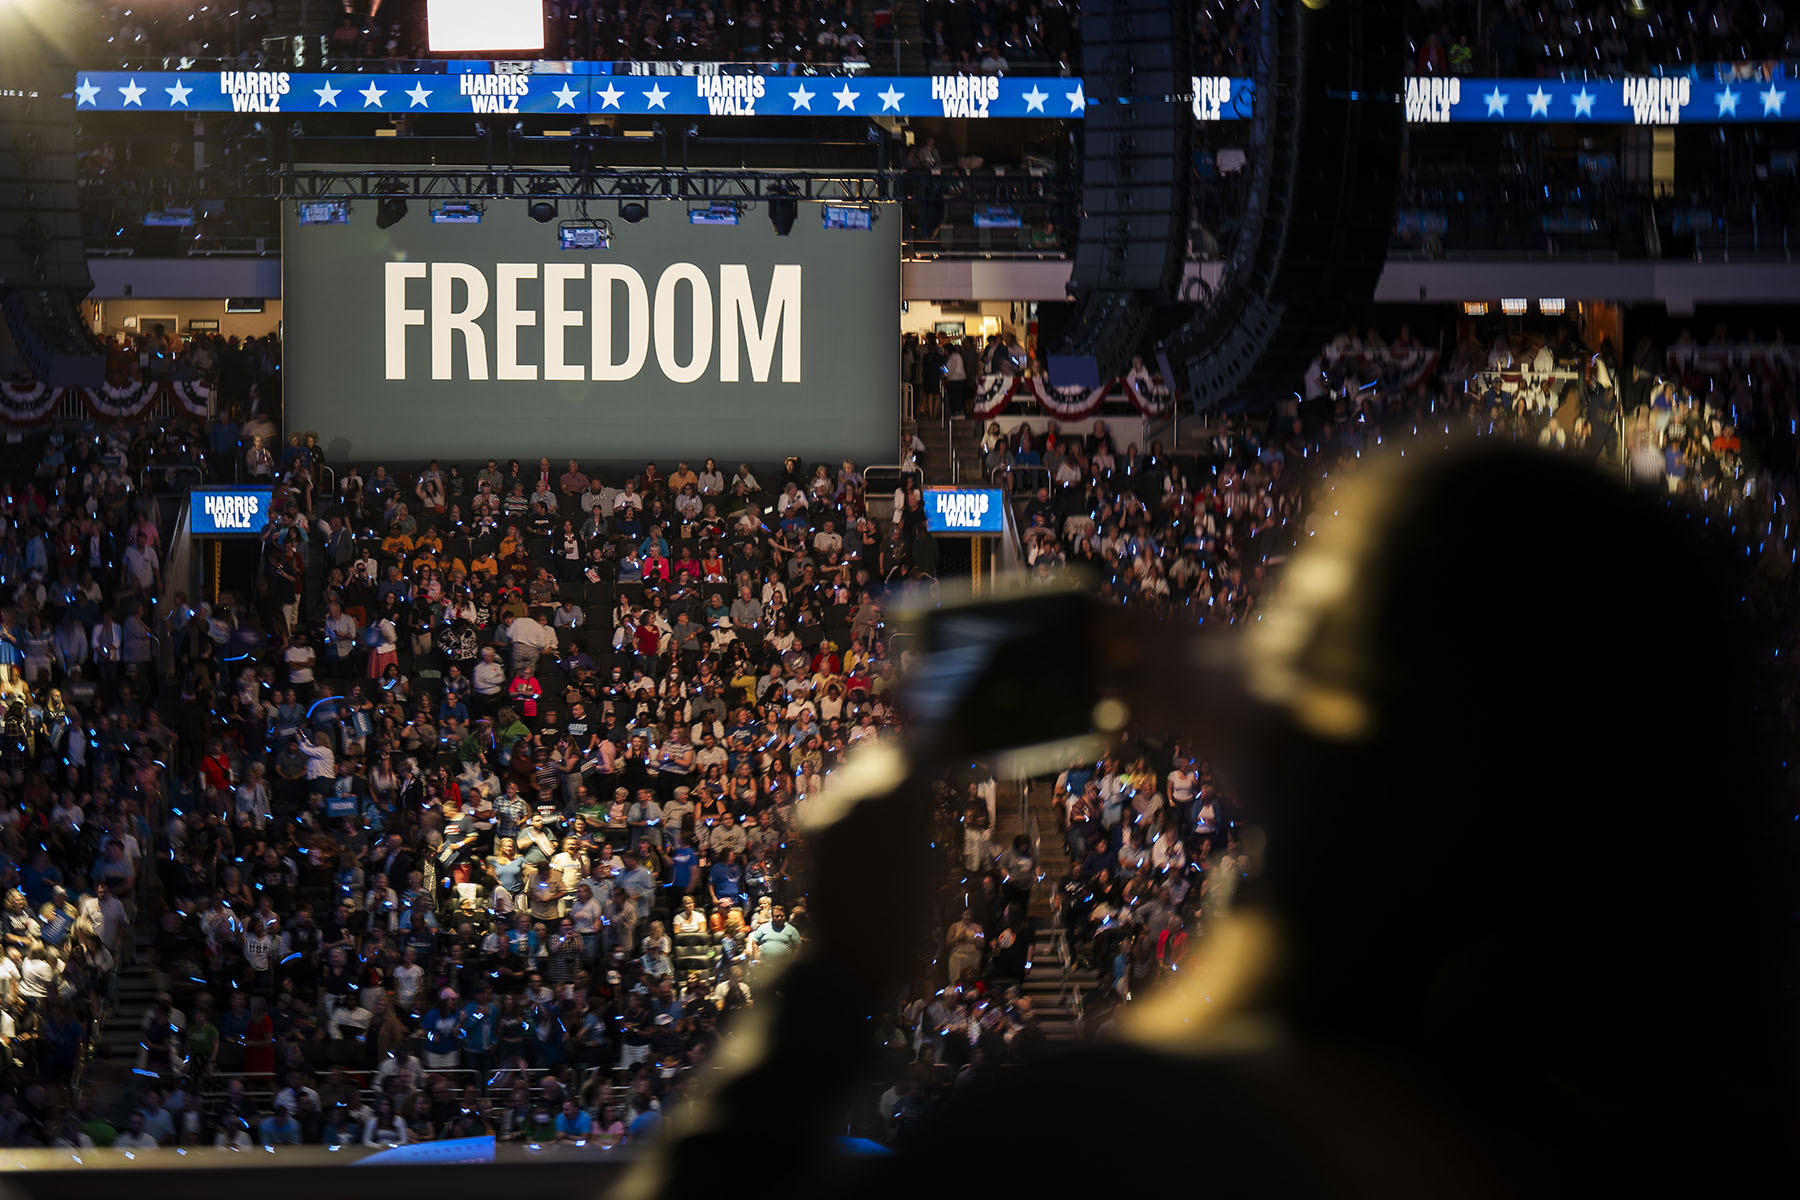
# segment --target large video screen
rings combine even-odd
[[[499,50],[542,50],[545,44],[543,0],[429,0],[427,7],[427,30],[429,49],[435,53]]]
[[[479,224],[433,223],[424,202],[414,201],[405,217],[380,230],[375,202],[357,202],[346,224],[301,225],[298,204],[288,203],[284,223],[284,389],[288,429],[316,431],[335,460],[570,456],[611,461],[710,455],[768,461],[789,455],[889,462],[895,449],[900,255],[898,211],[879,205],[872,230],[826,229],[806,204],[788,236],[777,236],[762,208],[749,208],[738,226],[690,225],[684,202],[653,202],[641,222],[625,223],[613,204],[589,202],[587,221],[610,226],[604,247],[563,250],[558,221],[534,222],[522,201],[489,201]]]

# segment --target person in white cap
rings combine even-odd
[[[421,1026],[426,1038],[426,1065],[429,1070],[450,1070],[459,1067],[462,1034],[461,1025],[461,1014],[456,1004],[457,993],[449,987],[440,991],[438,1004],[421,1019]]]

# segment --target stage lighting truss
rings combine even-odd
[[[508,199],[549,203],[612,200],[624,205],[665,200],[700,206],[746,206],[775,199],[850,205],[865,205],[902,200],[904,189],[899,171],[817,172],[666,170],[597,171],[587,175],[504,169],[442,169],[364,171],[294,168],[278,173],[276,197],[286,200],[358,199],[473,200]]]

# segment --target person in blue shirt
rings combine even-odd
[[[46,847],[40,845],[34,848],[27,863],[19,872],[20,886],[32,911],[39,910],[50,901],[52,890],[64,882],[63,874],[49,859]]]
[[[290,1110],[280,1109],[260,1122],[258,1133],[262,1146],[269,1147],[280,1145],[301,1145],[301,1126]]]
[[[485,1074],[492,1070],[498,1035],[498,1011],[493,1002],[491,985],[483,983],[477,991],[476,996],[461,1010],[460,1023],[464,1064],[472,1070]]]
[[[728,776],[735,773],[740,764],[747,761],[752,763],[754,770],[754,760],[750,750],[750,744],[754,731],[754,725],[747,721],[733,726],[728,734],[728,746],[725,772]]]
[[[516,897],[524,892],[524,859],[516,854],[516,846],[513,837],[499,838],[496,846],[497,852],[489,861],[491,871],[499,885]]]
[[[570,1098],[564,1100],[560,1111],[554,1121],[556,1141],[560,1143],[574,1142],[589,1137],[592,1124],[589,1114],[581,1110],[576,1101]]]
[[[684,894],[692,890],[699,859],[699,852],[684,836],[669,854],[671,864],[670,877],[670,890],[677,895]]]
[[[80,912],[70,900],[64,887],[58,884],[52,888],[51,898],[39,909],[39,936],[46,945],[57,948],[61,948],[74,932]]]
[[[1067,788],[1072,793],[1079,794],[1084,791],[1088,782],[1096,778],[1097,773],[1095,764],[1091,762],[1083,762],[1077,761],[1071,763],[1067,771]]]
[[[439,705],[438,718],[441,723],[453,718],[459,721],[467,721],[469,717],[469,711],[463,697],[454,691],[447,691]]]
[[[632,1106],[634,1114],[627,1128],[627,1138],[631,1141],[642,1141],[653,1135],[661,1122],[661,1113],[652,1106],[654,1102],[649,1095],[640,1093],[633,1097]]]
[[[716,907],[721,900],[729,897],[741,904],[743,900],[743,872],[735,851],[727,851],[724,857],[711,867],[708,879],[712,902]]]
[[[282,702],[277,706],[271,722],[271,736],[277,739],[291,735],[297,732],[304,722],[307,708],[299,701],[297,694],[292,688],[283,693]]]
[[[426,1066],[432,1070],[454,1070],[459,1064],[462,1037],[461,1012],[456,1006],[456,993],[446,987],[440,992],[438,1004],[420,1019],[426,1042]]]

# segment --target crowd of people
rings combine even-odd
[[[1525,0],[1409,0],[1405,17],[1409,74],[1515,77],[1578,71],[1599,75],[1642,74],[1714,64],[1740,64],[1747,73],[1771,61],[1800,56],[1800,31],[1778,10],[1729,0],[1697,7],[1664,2],[1626,3],[1621,0],[1536,5]],[[1248,75],[1255,66],[1257,13],[1253,5],[1232,0],[1203,0],[1192,7],[1195,69]]]
[[[594,0],[550,0],[545,5],[545,58],[625,61],[714,61],[783,64],[792,69],[868,65],[875,54],[891,66],[897,43],[913,43],[935,70],[1003,71],[1016,63],[1060,63],[1070,71],[1078,16],[1065,0],[1011,0],[973,5],[935,2],[919,5],[917,27],[900,28],[886,0],[664,0],[631,6]],[[274,29],[269,0],[166,11],[112,0],[94,0],[95,52],[134,62],[155,58],[198,61],[235,60],[257,66],[274,48],[264,43],[303,31]],[[398,65],[431,57],[424,4],[400,0],[363,0],[344,5],[333,29],[324,32],[330,57],[342,63]]]
[[[1078,567],[1108,599],[1148,607],[1167,621],[1204,625],[1246,623],[1279,581],[1279,567],[1312,529],[1336,485],[1385,442],[1420,436],[1497,436],[1582,456],[1705,517],[1720,517],[1756,564],[1750,601],[1761,619],[1782,632],[1781,654],[1794,652],[1794,532],[1786,499],[1800,473],[1800,361],[1777,332],[1771,341],[1719,329],[1705,348],[1684,333],[1666,349],[1643,337],[1623,359],[1609,342],[1589,348],[1565,325],[1532,332],[1513,325],[1455,339],[1442,355],[1427,352],[1408,330],[1346,332],[1320,353],[1294,403],[1251,418],[1240,415],[1216,421],[1204,453],[1171,456],[1160,447],[1118,446],[1103,421],[1067,434],[1053,421],[986,433],[985,465],[996,480],[1013,482],[1030,570],[1051,578]],[[1065,932],[1070,960],[1095,967],[1100,981],[1085,998],[1089,1023],[1098,1023],[1163,979],[1255,865],[1236,837],[1237,807],[1227,782],[1192,747],[1148,738],[1122,741],[1103,761],[1071,763],[1050,788],[1071,865],[1067,876],[1051,879],[1053,921]],[[972,906],[946,932],[948,994],[932,1012],[935,1029],[946,1005],[974,1014],[995,984],[1007,984],[1006,960],[993,948],[1017,928],[1011,902],[1029,898],[1032,847],[992,845],[988,815],[972,804],[962,822]],[[1800,728],[1800,699],[1788,688],[1784,720]]]
[[[919,29],[906,35],[921,42],[928,65],[935,70],[971,73],[1003,73],[1015,64],[1053,64],[1065,74],[1075,74],[1078,58],[1079,6],[1059,0],[991,0],[985,3],[963,4],[948,0],[930,0],[917,6]]]
[[[895,40],[917,46],[932,69],[994,72],[1029,63],[1079,70],[1079,5],[1061,0],[992,0],[971,4],[936,0],[916,6],[917,27],[901,27],[884,0],[663,0],[633,7],[590,0],[551,0],[545,5],[546,57],[601,60],[770,62],[799,67],[866,64],[876,52],[891,60]],[[1514,0],[1412,0],[1406,12],[1406,34],[1413,72],[1532,76],[1544,72],[1638,73],[1712,63],[1755,63],[1800,56],[1800,30],[1780,8],[1723,0],[1699,7],[1611,0],[1554,5]],[[113,0],[92,0],[96,50],[134,61],[153,57],[260,62],[267,40],[301,31],[274,28],[270,0],[164,9]],[[348,2],[328,39],[332,56],[343,61],[401,63],[429,57],[423,4],[399,0]],[[1193,58],[1196,70],[1248,73],[1256,57],[1255,6],[1238,0],[1205,0],[1192,6]]]
[[[844,753],[894,730],[897,665],[881,603],[886,585],[919,576],[931,543],[916,497],[878,530],[852,463],[722,468],[710,458],[610,478],[570,460],[395,468],[324,463],[317,438],[295,435],[282,444],[222,415],[206,425],[159,422],[136,439],[119,426],[87,438],[54,432],[8,487],[0,650],[12,702],[6,727],[0,869],[18,985],[3,994],[25,1049],[12,1056],[48,1083],[67,1082],[88,1047],[140,907],[159,1003],[142,1017],[137,1072],[156,1081],[129,1113],[87,1114],[84,1137],[123,1144],[182,1142],[403,1141],[489,1129],[514,1138],[643,1136],[759,989],[762,968],[794,952],[808,928],[797,817]],[[173,523],[134,487],[135,469],[178,450],[180,463],[217,480],[272,482],[280,515],[264,533],[256,576],[206,602],[162,574]],[[114,353],[143,372],[184,370],[202,352],[248,365],[235,394],[249,395],[255,347],[169,342],[153,330]],[[74,1110],[51,1111],[41,1092],[22,1096],[21,1143],[54,1141]],[[361,1102],[327,1081],[365,1084]]]
[[[929,574],[936,559],[917,491],[901,489],[891,521],[875,522],[854,464],[652,464],[616,478],[576,461],[331,465],[308,434],[279,445],[223,416],[202,427],[161,422],[153,436],[55,434],[12,466],[1,555],[0,672],[8,698],[0,762],[0,883],[6,890],[0,1026],[18,1093],[2,1100],[15,1143],[385,1143],[486,1132],[537,1142],[644,1136],[761,988],[762,967],[796,950],[809,928],[797,818],[844,753],[897,727],[893,691],[902,658],[882,611],[886,584]],[[1406,329],[1345,335],[1319,356],[1293,408],[1218,421],[1202,454],[1116,444],[1104,421],[1068,435],[1051,422],[984,439],[985,468],[1015,482],[1026,562],[1041,579],[1083,569],[1106,596],[1190,625],[1249,622],[1337,480],[1386,437],[1464,429],[1580,453],[1750,532],[1765,607],[1791,606],[1793,545],[1784,505],[1796,468],[1794,359],[1781,340],[1591,351],[1566,328],[1463,338],[1429,371]],[[1254,865],[1236,838],[1231,790],[1191,747],[1127,738],[1100,761],[1071,763],[1050,785],[1070,870],[1048,880],[1029,840],[995,841],[995,785],[980,774],[941,789],[967,904],[947,918],[938,971],[883,1014],[896,1062],[919,1064],[881,1100],[891,1133],[930,1103],[932,1081],[1032,1054],[1043,1041],[1025,985],[1037,936],[1030,900],[1043,887],[1070,960],[1095,967],[1091,1020],[1154,989]],[[175,450],[215,480],[268,479],[279,497],[253,577],[205,604],[162,575],[172,529],[131,469]],[[155,1080],[126,1111],[95,1112],[59,1093],[80,1068],[123,962],[146,953],[160,1000],[141,1015],[136,1071]],[[155,370],[154,330],[121,356]],[[256,376],[256,354],[227,342],[220,353]],[[164,346],[177,365],[200,347]]]
[[[1696,6],[1662,2],[1625,3],[1620,0],[1534,5],[1521,0],[1415,0],[1409,5],[1408,34],[1417,74],[1465,73],[1522,76],[1568,72],[1635,74],[1721,63],[1747,65],[1796,56],[1800,51],[1800,33],[1778,9],[1731,0]]]
[[[873,50],[885,44],[891,62],[894,33],[889,6],[880,0],[868,5],[852,0],[666,0],[633,6],[596,0],[550,0],[544,6],[545,58],[626,61],[736,61],[786,64],[795,68],[866,64]],[[309,29],[275,28],[270,0],[167,8],[109,0],[92,0],[88,36],[93,39],[93,53],[135,63],[150,60],[206,62],[235,61],[247,67],[277,65],[269,59],[287,53],[281,39],[311,34],[322,37],[328,62],[368,67],[384,63],[395,69],[432,57],[424,4],[406,0],[359,0],[341,5],[335,23]]]

